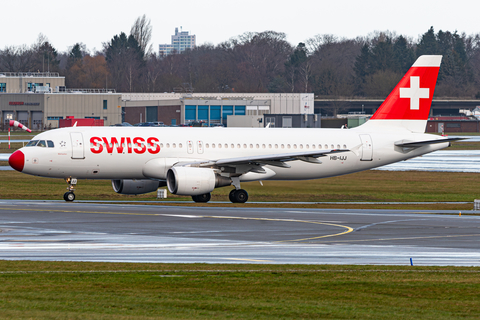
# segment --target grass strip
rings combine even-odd
[[[0,299],[1,319],[57,318],[82,319],[282,319],[453,319],[477,319],[480,313],[479,294],[480,285],[479,268],[449,267],[353,266],[187,264],[138,264],[116,263],[0,261],[0,277],[1,284]]]

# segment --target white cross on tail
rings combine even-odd
[[[410,76],[410,88],[400,88],[400,98],[410,98],[410,110],[419,110],[420,106],[419,107],[419,102],[421,98],[429,98],[429,88],[420,88],[420,77],[416,76]]]

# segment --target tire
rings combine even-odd
[[[232,203],[236,203],[235,199],[235,195],[236,189],[233,189],[229,194],[229,199]]]
[[[243,203],[247,202],[248,198],[248,193],[243,189],[238,189],[240,190],[236,190],[234,194],[235,202],[238,203]]]
[[[211,194],[209,193],[205,193],[207,194],[195,195],[197,196],[192,196],[192,200],[195,202],[200,203],[205,203],[211,200]]]
[[[72,192],[66,192],[64,195],[64,200],[68,202],[71,202],[75,200],[75,194]]]

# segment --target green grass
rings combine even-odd
[[[167,264],[126,264],[59,262],[0,261],[0,269],[8,273],[1,273],[0,310],[2,319],[224,319],[468,319],[477,319],[480,312],[480,268],[426,267],[347,266],[265,265]],[[26,274],[20,271],[35,271]]]
[[[347,208],[351,207],[360,208],[365,206],[349,205],[348,202],[462,202],[469,202],[468,204],[408,205],[376,205],[375,208],[393,208],[469,210],[473,209],[473,200],[480,197],[480,182],[479,175],[474,173],[414,172],[366,171],[353,174],[325,179],[301,181],[264,181],[262,186],[257,182],[243,183],[242,187],[249,191],[249,201],[270,202],[288,201],[293,202],[313,202],[321,204],[299,204],[303,207],[339,207]],[[63,180],[38,177],[26,175],[15,171],[0,171],[0,193],[2,199],[18,199],[57,200],[62,199],[67,186]],[[110,180],[79,180],[76,191],[77,200],[108,200],[121,201],[128,200],[149,201],[156,200],[156,193],[140,195],[122,195],[114,193]],[[212,201],[228,201],[228,194],[232,188],[227,187],[215,189],[212,193]],[[168,200],[185,200],[192,201],[190,197],[178,196],[168,193]],[[227,204],[231,206],[259,206],[254,204]],[[346,202],[340,205],[326,204],[321,202]],[[267,204],[267,206],[280,206],[276,204]]]

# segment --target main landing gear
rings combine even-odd
[[[235,188],[229,194],[229,200],[233,203],[243,203],[247,202],[248,198],[248,193],[243,189],[241,189],[240,185],[240,181],[239,177],[232,177],[232,184]]]
[[[243,189],[233,189],[229,194],[229,200],[233,203],[245,203],[248,199],[248,193]]]
[[[243,203],[247,202],[248,198],[248,194],[245,190],[240,188],[240,182],[239,177],[232,177],[232,184],[235,188],[229,194],[229,200],[233,203]],[[207,194],[195,195],[192,196],[192,200],[197,203],[205,203],[211,200],[211,193],[205,193]]]
[[[67,188],[68,191],[65,193],[63,197],[65,201],[70,202],[74,201],[75,199],[75,197],[74,190],[77,183],[77,179],[75,178],[66,178],[65,180],[69,185]]]
[[[205,194],[197,195],[193,195],[192,198],[193,201],[199,203],[205,203],[209,201],[210,201],[211,197],[211,193],[207,193]]]

